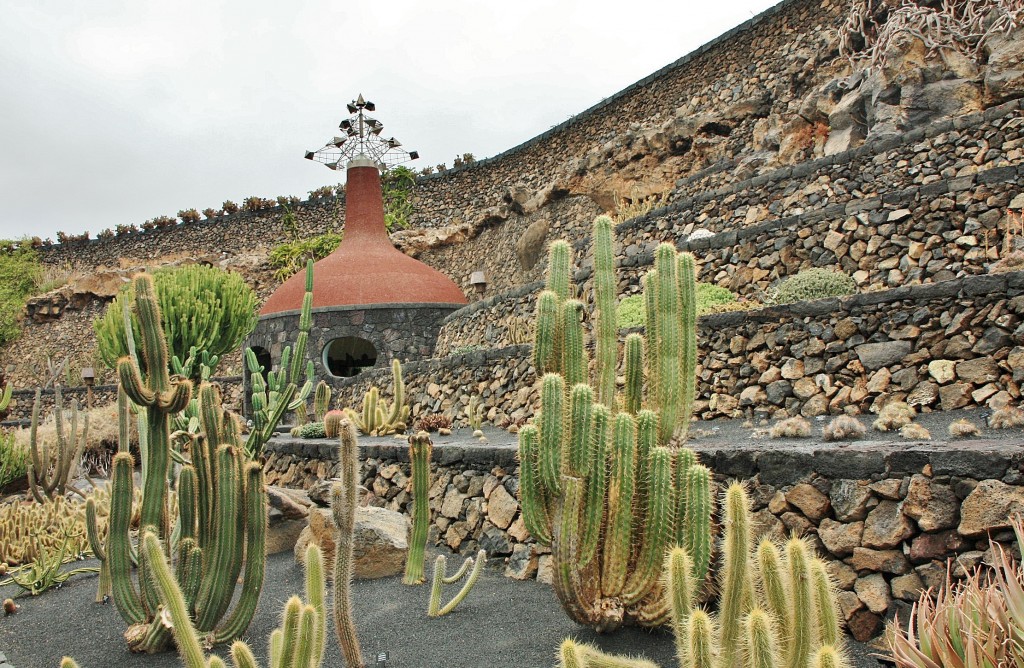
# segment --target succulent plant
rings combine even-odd
[[[440,617],[448,614],[460,603],[464,600],[477,581],[483,565],[486,561],[486,550],[479,550],[475,558],[471,557],[466,559],[460,568],[450,576],[446,575],[447,567],[447,561],[445,555],[438,555],[435,561],[432,589],[428,605],[428,617]],[[441,605],[441,598],[444,585],[453,584],[463,579],[466,578],[463,585],[453,598],[446,604]]]
[[[325,381],[321,380],[316,386],[314,394],[314,414],[318,422],[324,422],[325,415],[328,412],[332,391],[330,387]]]
[[[41,391],[37,389],[33,408],[30,432],[30,457],[27,468],[27,474],[31,492],[34,498],[41,503],[44,499],[64,495],[68,489],[68,485],[75,477],[87,440],[89,421],[88,411],[82,413],[82,428],[79,433],[78,426],[80,412],[77,401],[73,401],[71,406],[69,430],[64,432],[64,408],[60,385],[54,385],[54,398],[55,444],[40,443],[37,434],[41,401]]]
[[[412,525],[403,583],[409,585],[425,582],[424,569],[424,554],[430,520],[429,496],[430,480],[430,465],[432,445],[428,432],[422,431],[409,437],[409,458],[411,463],[413,504],[412,515]]]
[[[358,502],[359,464],[356,430],[354,424],[346,420],[342,422],[340,429],[339,461],[340,465],[339,480],[331,490],[332,515],[335,526],[335,553],[333,579],[335,591],[333,606],[335,629],[347,668],[365,668],[353,618],[350,589],[354,571],[354,535],[355,515]]]
[[[393,403],[389,406],[387,402],[380,398],[380,393],[377,387],[371,387],[364,396],[361,413],[351,409],[345,409],[346,416],[362,434],[378,436],[394,433],[403,433],[408,425],[410,408],[405,402],[405,389],[402,373],[401,365],[398,359],[393,359],[392,364],[393,382],[392,389]]]
[[[709,470],[697,463],[693,451],[667,445],[685,436],[693,400],[695,347],[694,260],[664,243],[657,250],[654,271],[645,276],[645,298],[652,312],[648,320],[647,386],[652,390],[644,408],[644,338],[634,333],[626,339],[624,411],[615,413],[616,322],[611,219],[599,216],[594,225],[596,389],[587,384],[589,363],[583,343],[582,303],[571,298],[569,244],[557,241],[551,245],[546,289],[538,296],[533,365],[542,378],[540,418],[518,432],[524,524],[539,544],[552,546],[556,594],[571,619],[601,631],[613,630],[624,623],[657,626],[667,618],[660,579],[664,552],[671,546],[682,543],[693,553],[693,578],[700,583],[706,578],[710,561],[712,501]]]
[[[345,413],[340,410],[329,410],[324,416],[323,421],[326,438],[338,438],[340,434],[340,428],[341,422],[345,417]]]

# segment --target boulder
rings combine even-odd
[[[958,529],[960,534],[970,537],[980,537],[990,530],[1010,527],[1009,518],[1012,514],[1024,512],[1024,488],[1008,485],[998,480],[982,480],[961,504],[961,519]]]
[[[923,475],[917,474],[912,476],[903,508],[905,514],[915,520],[922,531],[932,532],[955,527],[959,519],[960,504],[955,494],[949,486],[935,483]]]
[[[984,73],[984,96],[986,106],[996,105],[1024,95],[1024,34],[1019,28],[1008,34],[994,34],[986,42],[987,66]]]
[[[371,579],[395,575],[403,572],[408,548],[409,519],[403,514],[381,508],[371,507],[358,507],[356,513],[354,536],[354,570],[356,579]],[[332,572],[335,547],[335,530],[330,509],[314,508],[309,515],[309,523],[295,544],[296,559],[302,563],[308,545],[311,540],[319,545],[324,554],[328,575]]]

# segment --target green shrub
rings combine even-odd
[[[20,324],[21,314],[27,298],[38,290],[42,272],[38,254],[28,243],[22,242],[18,244],[8,241],[0,241],[0,346],[17,338],[20,332]]]
[[[236,349],[256,325],[257,296],[240,275],[217,268],[197,265],[154,270],[153,277],[169,353],[185,361],[193,347],[212,356],[221,356]],[[125,302],[132,303],[135,295],[132,284],[126,284],[104,313],[94,321],[98,350],[103,363],[114,369],[118,359],[128,354],[122,306]],[[132,314],[135,345],[141,351],[142,341],[136,316]]]
[[[382,190],[385,224],[388,231],[396,229],[406,229],[409,225],[409,218],[413,210],[412,199],[412,191],[415,185],[415,172],[405,166],[398,166],[386,170],[382,176]]]
[[[800,301],[809,300],[853,294],[856,290],[856,283],[853,278],[844,273],[822,268],[814,268],[799,272],[795,275],[785,280],[778,288],[772,300],[774,304],[785,304]]]
[[[710,313],[735,310],[744,310],[750,306],[746,303],[737,302],[737,296],[727,289],[716,285],[705,283],[697,283],[696,290],[698,316]],[[620,301],[618,307],[618,327],[623,328],[642,327],[645,323],[645,308],[642,295],[632,295]]]
[[[336,249],[341,241],[342,235],[334,233],[328,233],[305,239],[296,239],[279,245],[273,248],[269,256],[270,265],[275,269],[274,278],[282,282],[304,268],[308,259],[316,261],[326,257]]]

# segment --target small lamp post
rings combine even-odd
[[[475,271],[471,273],[470,280],[470,285],[474,287],[478,295],[482,296],[486,289],[487,285],[486,277],[484,271]]]
[[[81,374],[82,380],[87,389],[87,409],[91,411],[93,400],[93,387],[95,383],[95,372],[93,367],[83,367]]]

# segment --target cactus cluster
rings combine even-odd
[[[62,495],[33,503],[10,503],[0,505],[0,562],[13,566],[33,562],[45,553],[59,548],[66,538],[69,542],[68,553],[73,556],[87,551],[89,547],[86,533],[84,504],[71,502]]]
[[[697,462],[694,452],[675,445],[685,435],[692,407],[696,348],[695,339],[694,260],[665,243],[658,247],[654,270],[645,277],[645,299],[651,307],[644,374],[645,342],[637,333],[626,338],[624,359],[626,384],[622,400],[616,395],[615,372],[618,355],[614,289],[616,284],[611,219],[601,216],[594,224],[595,388],[588,384],[588,364],[581,319],[585,304],[572,298],[568,243],[551,244],[546,288],[538,298],[533,363],[542,380],[540,413],[536,423],[519,430],[522,508],[526,527],[539,544],[552,546],[556,593],[570,618],[603,632],[624,624],[659,625],[669,615],[661,595],[662,556],[672,545],[685,545],[694,556],[692,577],[699,582],[705,579],[710,561],[712,496],[709,470]],[[644,375],[651,395],[644,401]]]
[[[403,434],[407,428],[410,412],[409,406],[405,403],[405,389],[401,365],[398,359],[393,359],[392,364],[393,382],[392,391],[393,401],[391,405],[381,398],[379,389],[373,385],[364,396],[361,413],[351,409],[345,409],[346,416],[360,432],[367,435],[380,436],[394,433]]]
[[[669,610],[680,668],[839,668],[847,665],[834,590],[823,561],[813,556],[807,542],[794,536],[781,548],[767,537],[753,547],[750,501],[741,483],[733,483],[724,493],[724,528],[718,579],[719,603],[717,615],[712,616],[696,604],[697,582],[693,579],[692,557],[684,547],[673,548],[665,557],[665,607]],[[561,668],[645,668],[654,665],[644,660],[607,655],[567,639],[558,650]]]
[[[189,616],[209,644],[239,637],[251,620],[263,584],[267,502],[261,464],[246,457],[237,417],[223,409],[218,388],[206,382],[198,390],[200,434],[191,444],[190,459],[184,459],[177,480],[177,512],[172,515],[168,486],[172,457],[169,419],[188,405],[192,396],[192,381],[168,374],[168,353],[152,278],[144,273],[134,278],[134,308],[142,338],[141,350],[119,360],[118,377],[126,396],[139,407],[143,434],[142,495],[139,513],[141,535],[151,534],[176,567],[176,578],[183,591]],[[155,567],[145,550],[138,551],[138,580],[132,575],[133,549],[131,542],[132,501],[134,496],[134,459],[124,448],[113,458],[108,537],[102,541],[96,522],[96,507],[91,499],[85,506],[92,550],[108,573],[117,610],[129,625],[125,635],[131,650],[150,652],[163,650],[172,638],[159,613],[159,595],[156,584],[146,575]],[[240,579],[243,589],[235,601],[234,593]]]
[[[724,531],[718,587],[720,595],[718,616],[712,618],[700,608],[692,606],[692,584],[689,573],[689,556],[683,548],[674,549],[666,559],[671,616],[680,665],[684,668],[729,668],[740,665],[762,668],[821,668],[845,665],[838,608],[824,562],[814,556],[806,541],[791,537],[781,549],[768,537],[753,545],[749,498],[740,483],[733,483],[726,492],[724,503]]]
[[[250,402],[253,423],[244,447],[251,458],[258,458],[286,412],[296,411],[297,418],[305,414],[306,400],[313,389],[314,366],[312,360],[302,365],[312,324],[313,276],[313,263],[311,259],[307,263],[305,281],[305,292],[299,317],[299,329],[294,346],[285,346],[277,370],[266,370],[259,364],[255,352],[250,348],[246,349],[245,356],[251,387]],[[305,368],[305,381],[299,387],[300,371]],[[305,420],[297,420],[301,424]]]
[[[86,445],[89,425],[89,412],[80,412],[77,400],[71,403],[69,430],[64,429],[65,413],[60,385],[54,385],[54,398],[55,444],[40,443],[37,434],[41,401],[41,390],[37,389],[32,414],[30,432],[30,456],[27,468],[27,475],[31,493],[36,500],[42,503],[45,499],[64,495],[68,489],[68,485],[74,479]],[[78,430],[79,416],[82,415],[82,430]]]
[[[432,443],[427,431],[421,431],[409,437],[409,458],[411,463],[413,504],[412,513],[412,525],[403,583],[408,585],[419,584],[425,582],[424,569],[424,555],[430,521],[429,495],[430,481],[430,465],[432,450]]]

